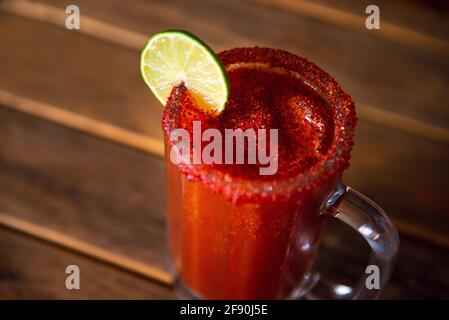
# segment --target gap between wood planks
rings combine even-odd
[[[164,149],[163,142],[161,141],[136,132],[70,112],[60,108],[18,96],[0,89],[0,107],[27,114],[31,116],[63,126],[109,141],[144,152],[151,155],[155,155],[160,157],[164,157]],[[449,248],[449,237],[443,234],[438,234],[431,230],[416,225],[397,218],[392,218],[392,220],[402,234],[426,241],[444,247]],[[449,131],[443,129],[435,135],[440,137],[440,142],[449,143]],[[424,127],[427,125],[418,122],[411,127],[415,128]],[[379,117],[385,118],[386,115],[378,114]]]
[[[304,16],[310,17],[326,23],[331,23],[349,29],[357,31],[364,30],[365,22],[365,16],[359,15],[320,4],[302,0],[250,0],[253,2],[283,9],[287,9]],[[449,54],[449,41],[387,22],[382,22],[382,28],[369,34],[391,41],[396,42],[401,44],[435,52],[446,55]],[[78,31],[129,48],[136,49],[140,51],[148,39],[148,35],[143,34],[128,30],[93,18],[83,14],[82,22],[84,27]],[[67,16],[64,10],[51,6],[24,0],[4,0],[0,2],[0,9],[11,13],[63,27],[65,27],[65,20]],[[233,35],[236,37],[242,37],[239,35]]]
[[[75,252],[119,268],[158,282],[163,285],[169,286],[173,284],[173,280],[171,275],[167,271],[161,270],[150,265],[130,258],[126,256],[114,253],[108,250],[81,240],[71,237],[63,233],[44,227],[38,225],[16,217],[0,212],[0,226],[1,226],[37,239]]]
[[[409,133],[439,142],[449,143],[449,130],[441,127],[400,114],[361,104],[357,104],[358,116],[362,119],[382,126]],[[148,39],[147,35],[132,31],[83,15],[83,27],[78,31],[87,35],[130,49],[140,51]],[[363,18],[354,14],[320,5],[300,0],[293,2],[289,0],[252,0],[279,6],[288,6],[304,15],[352,28],[358,29]],[[65,27],[65,20],[67,16],[64,10],[47,5],[21,0],[2,0],[0,4],[0,10],[15,14],[61,27]],[[442,53],[449,53],[449,42],[387,23],[383,23],[383,34],[388,38],[401,42],[412,41],[408,44],[417,46],[423,49],[433,48]],[[118,126],[111,130],[110,126],[102,123],[101,127],[107,131],[115,133],[116,139],[121,139]],[[136,137],[129,140],[141,145],[149,143],[144,141],[136,142],[140,139]],[[61,118],[76,117],[76,115],[65,115],[61,112]]]
[[[310,17],[327,23],[331,23],[337,25],[356,31],[365,30],[365,22],[366,16],[359,15],[342,10],[330,7],[326,5],[302,0],[251,0],[254,2],[292,11],[304,16]],[[428,50],[445,55],[449,54],[449,42],[444,39],[441,39],[428,34],[423,33],[403,27],[382,20],[380,29],[370,33],[371,35],[405,45]]]
[[[38,225],[16,217],[0,212],[0,227],[8,229],[64,249],[66,249],[103,263],[110,265],[159,283],[165,286],[173,286],[174,280],[169,272],[153,267],[150,265],[133,259],[127,256],[114,253],[109,250],[91,244],[66,235],[66,234],[44,227]],[[438,238],[439,245],[449,247],[448,239],[443,236]],[[394,221],[399,229],[405,226],[397,221]],[[417,230],[415,226],[409,226],[420,233],[423,230]],[[428,235],[433,236],[432,232],[425,231]]]

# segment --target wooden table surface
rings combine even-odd
[[[162,136],[160,125],[162,108],[146,87],[139,74],[139,53],[149,36],[164,29],[184,28],[200,36],[217,51],[231,47],[258,45],[287,49],[311,60],[333,75],[355,100],[360,120],[350,169],[344,175],[345,182],[374,200],[386,210],[400,232],[401,244],[397,265],[383,299],[449,298],[449,107],[449,7],[441,1],[430,5],[422,1],[376,1],[381,10],[381,30],[367,30],[364,26],[365,8],[371,1],[243,0],[239,1],[161,0],[108,1],[2,0],[0,8],[0,298],[62,298],[75,299],[128,298],[173,299],[172,280],[167,270],[164,217],[166,207]],[[367,247],[358,236],[337,222],[331,222],[327,227],[316,265],[320,272],[345,283],[354,283],[367,261]],[[74,263],[81,268],[81,290],[70,291],[65,288],[65,267]],[[81,12],[81,30],[67,30],[65,26],[67,4],[77,4]]]

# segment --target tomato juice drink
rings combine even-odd
[[[230,86],[229,98],[225,110],[219,114],[208,113],[200,106],[203,102],[182,84],[174,88],[165,106],[162,124],[165,135],[167,182],[168,186],[168,220],[169,242],[173,264],[178,281],[198,298],[217,299],[282,299],[300,296],[302,287],[307,280],[319,244],[321,231],[326,218],[320,211],[320,207],[339,182],[343,170],[348,166],[354,128],[356,120],[353,102],[329,75],[308,61],[285,51],[258,47],[234,49],[222,52],[218,56],[225,68]],[[261,163],[249,164],[174,164],[169,155],[174,142],[170,140],[170,131],[180,127],[193,134],[193,121],[200,121],[202,131],[212,127],[222,132],[226,129],[277,129],[278,139],[276,154],[277,172],[271,175],[260,175]],[[242,149],[234,152],[245,152],[249,144],[244,144]]]

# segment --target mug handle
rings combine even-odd
[[[312,274],[311,280],[315,284],[310,292],[306,294],[306,299],[315,299],[320,298],[312,292],[325,289],[331,298],[342,299],[378,299],[390,277],[396,258],[399,246],[399,238],[397,230],[379,206],[358,192],[340,183],[336,191],[325,200],[320,209],[321,214],[329,214],[348,225],[359,233],[367,242],[372,250],[369,260],[369,265],[375,267],[371,267],[369,272],[364,272],[358,284],[353,288],[339,284],[334,284],[321,278],[319,274]],[[374,288],[368,288],[366,284],[367,279],[378,270],[378,288],[374,281]]]

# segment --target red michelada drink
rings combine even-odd
[[[183,282],[202,297],[216,299],[263,299],[284,298],[290,295],[310,269],[319,243],[320,232],[324,219],[319,210],[321,203],[334,187],[339,171],[329,172],[326,178],[315,182],[320,184],[323,192],[310,192],[282,185],[286,180],[305,174],[320,163],[326,156],[334,140],[335,125],[330,106],[325,98],[301,78],[300,74],[293,73],[301,62],[298,57],[279,50],[254,48],[229,50],[218,55],[226,68],[231,88],[228,103],[224,111],[218,115],[206,113],[183,85],[174,88],[164,111],[163,126],[167,140],[166,152],[170,151],[169,133],[172,128],[185,128],[192,134],[192,124],[194,120],[202,121],[202,131],[212,127],[222,130],[227,129],[265,129],[276,128],[278,132],[278,171],[273,175],[259,175],[260,164],[229,164],[178,166],[173,164],[167,154],[168,198],[168,222],[171,248],[175,265]],[[353,107],[347,111],[352,126],[355,120]],[[340,170],[346,165],[348,154],[342,154]]]
[[[356,119],[354,105],[350,98],[328,74],[306,60],[283,50],[256,47],[231,49],[218,54],[218,60],[226,79],[226,104],[221,108],[210,108],[211,99],[194,88],[198,79],[182,78],[166,88],[161,102],[165,102],[162,125],[164,131],[167,175],[169,245],[178,289],[184,297],[208,299],[283,299],[301,297],[308,289],[312,265],[319,245],[321,231],[332,205],[346,192],[340,180],[343,170],[348,167]],[[181,157],[177,145],[183,135],[191,138],[185,146]],[[207,147],[209,156],[215,161],[201,161]],[[204,68],[200,61],[195,61],[195,71]],[[345,222],[357,229],[356,222],[344,218]],[[216,148],[208,148],[213,139]],[[212,84],[205,89],[215,90]],[[183,134],[173,135],[181,130]],[[232,149],[231,156],[226,152]],[[253,136],[244,133],[253,132]],[[259,134],[265,134],[261,140]],[[251,152],[257,155],[251,158]]]

